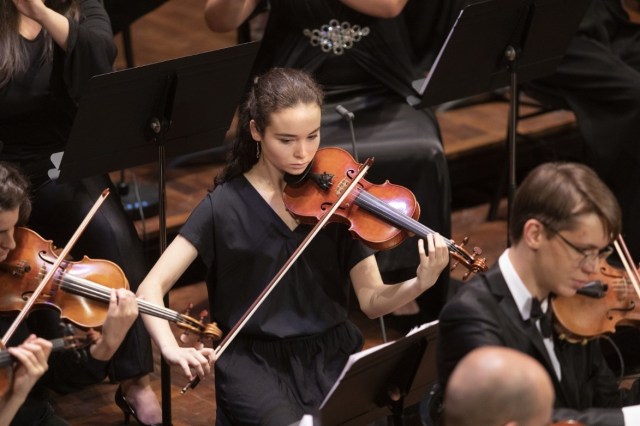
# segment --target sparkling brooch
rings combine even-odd
[[[342,55],[344,51],[353,47],[355,43],[359,41],[370,32],[369,27],[361,27],[358,25],[353,25],[345,21],[341,23],[337,19],[333,19],[327,24],[323,25],[318,29],[309,30],[304,28],[303,34],[310,39],[311,46],[320,46],[323,52],[327,53],[331,52],[336,55]]]

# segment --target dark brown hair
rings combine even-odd
[[[272,114],[286,108],[290,108],[300,104],[316,104],[321,107],[323,103],[323,91],[316,81],[306,72],[301,70],[288,68],[274,68],[257,78],[245,101],[240,110],[235,139],[230,151],[225,168],[215,179],[215,185],[219,185],[248,171],[258,160],[257,155],[257,143],[252,137],[250,129],[250,123],[253,119],[257,129],[261,134],[269,126]]]
[[[566,229],[572,229],[576,224],[576,217],[585,214],[594,213],[600,218],[605,232],[609,237],[611,241],[617,237],[621,231],[621,214],[619,205],[614,195],[593,170],[586,166],[575,163],[565,163],[555,162],[542,164],[534,169],[524,180],[517,191],[512,204],[510,225],[509,230],[512,241],[517,242],[522,236],[523,228],[526,221],[532,218],[536,218],[553,230],[558,231]]]
[[[0,162],[0,211],[8,211],[19,207],[19,225],[25,225],[31,212],[31,202],[29,196],[29,183],[25,176],[14,166],[5,162]]]
[[[29,66],[29,60],[25,45],[19,33],[19,13],[12,0],[0,0],[0,30],[0,87],[4,86],[16,75],[27,70]],[[77,21],[79,20],[79,0],[46,0],[45,5],[51,9],[61,14],[70,19]],[[43,62],[51,61],[53,57],[53,51],[54,43],[52,38],[47,34],[45,28],[42,29],[46,38],[46,42],[42,57],[39,59]]]

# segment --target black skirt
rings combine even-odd
[[[339,376],[350,355],[360,350],[363,343],[363,336],[354,324],[346,321],[322,334],[288,339],[265,339],[253,336],[239,335],[215,364],[216,398],[217,402],[216,425],[287,425],[300,421],[304,414],[315,413]]]

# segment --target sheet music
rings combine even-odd
[[[378,345],[356,353],[350,356],[341,373],[331,389],[328,393],[320,407],[322,409],[339,385],[346,374],[357,361],[392,344],[400,340],[427,329],[437,325],[439,320],[436,320],[431,322],[423,324],[412,329],[403,338]]]
[[[353,354],[350,356],[341,373],[331,389],[328,393],[320,407],[321,408],[325,405],[330,396],[331,396],[353,364],[360,359],[387,346],[391,345],[395,341],[389,341],[391,342],[384,343]]]
[[[407,333],[405,337],[407,337],[421,331],[436,325],[438,324],[438,320],[434,320],[434,321],[417,326],[413,328]]]

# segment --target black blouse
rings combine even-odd
[[[200,203],[179,233],[193,244],[208,267],[207,282],[212,319],[218,322],[225,333],[236,323],[299,245],[312,227],[300,224],[293,232],[245,178],[241,176],[219,186]],[[352,237],[345,225],[332,223],[320,232],[290,269],[244,328],[243,333],[276,338],[310,335],[323,332],[347,319],[350,288],[349,271],[359,262],[374,252]]]
[[[44,178],[50,165],[48,159],[51,153],[62,150],[67,142],[77,107],[77,102],[82,89],[92,76],[111,71],[116,52],[108,16],[98,0],[81,0],[79,23],[71,19],[66,53],[56,45],[53,61],[45,62],[39,61],[45,46],[45,33],[43,29],[34,40],[22,39],[31,63],[27,71],[13,79],[0,89],[0,140],[3,144],[0,160],[17,163],[32,177]]]
[[[349,90],[345,86],[366,86],[377,86],[394,92],[404,98],[417,95],[410,83],[420,76],[412,63],[413,54],[405,22],[401,17],[390,19],[380,19],[357,12],[337,0],[270,0],[271,7],[269,20],[256,63],[257,72],[261,72],[272,66],[290,67],[304,69],[313,73],[329,94],[343,90]],[[323,52],[319,46],[312,46],[310,37],[305,35],[305,30],[320,29],[334,19],[348,27],[358,26],[368,28],[368,34],[363,36],[340,55]]]

